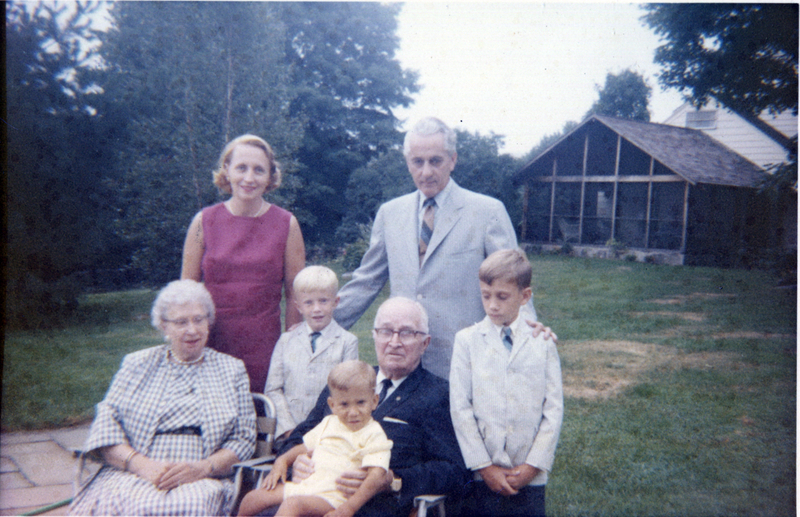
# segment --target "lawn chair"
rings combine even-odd
[[[428,509],[438,508],[438,517],[445,517],[445,505],[444,505],[446,496],[442,495],[421,495],[414,498],[414,509],[411,516],[414,517],[414,513],[416,513],[416,517],[427,517],[427,513]]]
[[[233,465],[235,491],[234,496],[235,503],[232,514],[235,515],[242,497],[253,488],[258,486],[271,469],[271,465],[275,458],[273,448],[276,426],[276,409],[271,400],[261,393],[251,393],[255,404],[263,407],[263,416],[257,416],[257,431],[256,448],[253,458]],[[86,478],[92,477],[98,473],[102,465],[102,459],[86,453],[79,449],[75,449],[72,454],[78,459],[73,484],[73,496],[77,495]]]
[[[564,244],[566,244],[573,240],[576,244],[580,242],[580,223],[570,223],[563,217],[558,219],[558,224],[560,232],[561,232]]]
[[[276,409],[273,402],[263,394],[251,392],[255,405],[262,405],[264,416],[257,416],[257,435],[256,448],[253,458],[247,461],[237,463],[233,465],[235,490],[232,516],[237,513],[239,504],[246,493],[259,486],[271,469],[276,456],[273,448],[277,421]]]

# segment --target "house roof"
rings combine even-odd
[[[674,172],[693,184],[699,183],[745,187],[756,187],[765,174],[759,167],[699,130],[597,115],[593,115],[570,132],[575,133],[592,124],[601,123]],[[528,163],[516,174],[516,180],[520,181],[531,166],[558,146],[568,136],[566,135]]]

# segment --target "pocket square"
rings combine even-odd
[[[390,422],[404,425],[408,425],[408,422],[398,419],[390,417],[384,417],[382,420],[386,422]]]

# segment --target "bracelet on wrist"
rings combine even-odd
[[[124,471],[128,471],[130,462],[134,456],[138,454],[138,452],[134,449],[133,448],[129,454],[128,454],[124,460],[123,465],[123,469]]]

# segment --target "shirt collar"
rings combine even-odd
[[[320,331],[319,331],[321,335],[325,336],[331,332],[332,327],[333,319],[331,319],[331,322],[325,327]],[[310,337],[313,332],[307,322],[304,321],[303,324],[305,327],[305,333]]]
[[[511,333],[512,340],[517,336],[518,330],[520,323],[520,314],[519,312],[517,318],[507,326],[511,329]],[[491,325],[502,338],[502,333],[503,325],[497,325],[490,321]]]
[[[453,181],[451,177],[447,183],[444,189],[437,194],[433,198],[436,203],[436,207],[439,208],[443,207],[446,203],[450,193],[453,187]],[[423,203],[425,202],[426,198],[418,189],[418,211],[421,213],[423,210]]]
[[[379,367],[378,369],[376,380],[376,393],[380,393],[382,381],[387,378]],[[397,389],[408,376],[406,376],[399,379],[392,379],[392,389]]]

